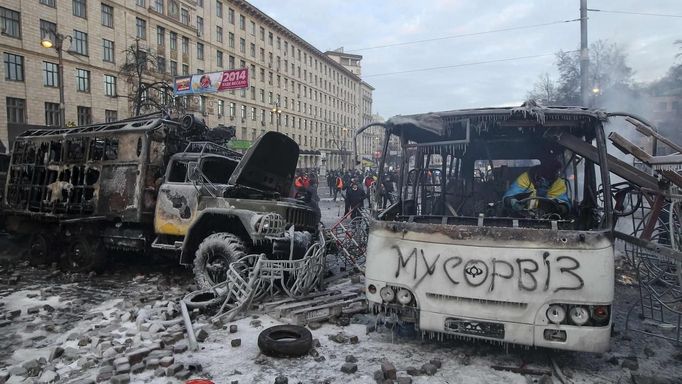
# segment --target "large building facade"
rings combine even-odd
[[[302,152],[300,167],[318,167],[324,162],[327,169],[348,168],[350,143],[354,130],[362,124],[368,114],[367,98],[371,114],[371,86],[334,58],[320,51],[248,2],[234,0],[14,0],[4,0],[0,6],[0,50],[3,54],[4,72],[0,85],[3,90],[0,100],[0,139],[6,146],[14,135],[31,125],[56,125],[60,122],[59,87],[62,81],[65,93],[65,121],[69,126],[114,120],[130,116],[129,84],[120,71],[126,59],[124,51],[137,42],[157,58],[157,77],[168,79],[176,76],[238,68],[249,68],[249,89],[190,97],[185,104],[191,112],[202,114],[209,125],[235,125],[236,141],[243,148],[267,130],[278,130],[298,141]],[[59,66],[56,51],[40,45],[43,38],[53,39],[57,33],[65,36],[63,61],[64,79],[59,78]]]

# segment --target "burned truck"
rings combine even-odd
[[[283,185],[293,180],[293,169],[281,169],[282,164],[296,163],[299,147],[284,135],[265,135],[243,156],[208,140],[225,141],[220,129],[208,129],[202,121],[188,114],[181,121],[152,116],[110,123],[63,129],[28,130],[19,136],[14,143],[6,181],[3,207],[6,229],[10,232],[30,235],[29,261],[37,266],[57,262],[66,270],[81,271],[103,270],[109,257],[128,251],[148,255],[153,251],[176,257],[184,264],[192,264],[199,245],[216,231],[224,235],[229,231],[234,237],[226,247],[232,251],[265,244],[265,235],[283,235],[285,223],[296,224],[301,230],[314,229],[319,218],[301,202],[283,202],[282,215],[270,213],[281,197],[286,198],[288,191]],[[262,159],[263,150],[272,151],[273,143],[283,143],[292,150],[284,162],[270,166]],[[204,258],[203,269],[211,267],[211,261]]]
[[[596,110],[562,107],[549,108],[528,103],[518,108],[498,108],[463,110],[395,117],[377,125],[385,129],[384,155],[392,136],[399,138],[402,149],[397,203],[378,213],[370,223],[367,251],[366,274],[367,297],[372,310],[394,316],[401,322],[413,325],[423,333],[579,351],[604,352],[609,346],[614,286],[613,207],[610,183],[610,171],[624,178],[640,177],[642,182],[656,189],[656,179],[607,155],[604,129],[608,115]],[[386,165],[381,161],[380,176]]]

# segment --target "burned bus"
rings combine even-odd
[[[371,309],[396,315],[400,321],[412,324],[422,332],[516,344],[580,351],[603,352],[609,348],[614,285],[613,209],[608,175],[636,172],[607,154],[604,127],[608,116],[601,111],[563,107],[549,108],[527,103],[518,108],[497,108],[462,110],[394,117],[378,125],[385,129],[384,156],[392,138],[400,140],[402,151],[397,190],[398,201],[380,212],[370,222],[366,268],[366,290]],[[380,165],[380,176],[385,172],[383,160]],[[638,174],[655,185],[655,180]],[[381,195],[381,179],[377,184]]]

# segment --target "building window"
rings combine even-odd
[[[56,24],[45,20],[40,20],[40,25],[41,41],[44,40],[49,40],[53,41],[55,39],[56,33]]]
[[[145,1],[146,0],[136,0],[136,5],[141,7],[145,7],[146,6]]]
[[[230,54],[228,61],[229,59],[229,69],[234,69],[235,67],[235,57],[231,55]]]
[[[251,120],[256,121],[257,117],[257,112],[255,111],[257,111],[255,107],[251,107]]]
[[[229,110],[230,117],[235,117],[236,109],[236,104],[232,102],[231,102],[229,106],[230,109]]]
[[[116,77],[109,75],[104,75],[104,85],[105,95],[110,96],[116,96]]]
[[[268,34],[268,44],[271,46],[273,46],[273,34],[274,33],[270,32]]]
[[[55,0],[40,0],[40,2],[41,4],[49,6],[55,8],[56,6]]]
[[[203,8],[204,4],[204,0],[197,0],[197,4],[198,6]]]
[[[224,67],[223,66],[223,52],[219,50],[217,50],[216,54],[216,58],[217,66],[220,68]]]
[[[239,49],[241,53],[245,53],[245,39],[241,38],[240,39],[240,45]]]
[[[235,13],[234,9],[230,8],[228,8],[228,19],[229,23],[234,24],[235,22]]]
[[[153,9],[157,12],[163,14],[164,12],[164,0],[155,0],[154,3]]]
[[[136,37],[139,39],[146,40],[146,21],[142,19],[138,18],[136,18]]]
[[[188,75],[189,73],[189,66],[187,64],[183,64],[182,67],[182,75]]]
[[[216,26],[216,38],[217,42],[223,43],[223,31],[222,27],[218,26]]]
[[[241,30],[245,30],[245,17],[244,15],[240,15],[239,18],[239,27]]]
[[[9,53],[4,53],[5,75],[5,80],[18,81],[24,81],[24,57],[22,56]]]
[[[265,31],[264,27],[260,27],[260,40],[263,41],[264,41],[265,37]]]
[[[58,64],[53,63],[49,62],[43,62],[43,82],[44,86],[53,87],[59,87],[59,69]]]
[[[166,71],[166,62],[165,58],[161,57],[157,57],[156,62],[157,60],[157,71],[161,73],[165,73]]]
[[[107,123],[116,122],[118,119],[116,110],[105,110],[105,122]]]
[[[46,102],[45,105],[45,124],[49,126],[60,126],[60,111],[58,103],[54,103]]]
[[[82,69],[76,69],[77,89],[78,91],[83,92],[90,92],[90,71],[89,71]]]
[[[176,61],[171,60],[170,63],[170,72],[171,76],[177,76],[178,74],[178,66]]]
[[[181,10],[181,23],[188,25],[190,24],[190,19],[189,12],[187,9],[183,8]]]
[[[197,42],[197,59],[202,60],[204,59],[204,45],[201,43]]]
[[[72,0],[73,14],[75,16],[83,18],[87,18],[86,7],[86,0]]]
[[[250,21],[250,31],[249,31],[251,35],[255,36],[256,32],[256,25],[254,21]]]
[[[88,55],[88,43],[87,38],[88,34],[74,29],[74,51],[79,54],[86,56]]]
[[[105,39],[103,39],[103,61],[108,62],[115,63],[114,43],[113,41]]]
[[[13,10],[2,7],[0,7],[0,31],[2,31],[2,35],[11,37],[20,38],[21,36],[21,32],[20,13]]]
[[[175,51],[177,51],[177,34],[178,33],[170,31],[172,32],[169,32],[170,42],[170,50]]]
[[[255,58],[256,54],[256,45],[253,43],[251,43],[250,46],[250,56],[254,58]]]
[[[228,38],[228,44],[230,48],[234,48],[235,46],[235,37],[234,33],[230,32],[229,31]]]
[[[219,117],[222,116],[224,116],[224,100],[218,100],[217,105],[217,112]]]
[[[199,16],[197,16],[197,33],[199,36],[203,36],[204,32],[204,25],[203,18]]]
[[[182,53],[186,55],[189,54],[189,38],[183,36],[182,39]]]
[[[88,125],[92,123],[91,107],[78,106],[77,108],[78,124],[79,125]]]
[[[223,3],[220,1],[216,1],[216,13],[218,18],[222,18],[223,16]]]
[[[158,26],[157,27],[157,45],[160,46],[165,46],[165,28]]]
[[[13,123],[22,124],[26,122],[26,103],[25,99],[7,97],[6,99],[7,119],[7,123]]]
[[[113,28],[114,20],[114,18],[113,7],[110,6],[105,4],[101,4],[101,19],[102,25],[108,27]]]
[[[240,117],[243,119],[247,118],[246,117],[246,107],[245,105],[241,105],[240,112]]]
[[[168,15],[177,20],[179,17],[179,11],[180,9],[177,1],[173,0],[169,0],[168,5],[169,3],[169,10]]]
[[[252,100],[256,100],[256,90],[254,86],[251,86],[250,88],[250,92],[251,98]]]

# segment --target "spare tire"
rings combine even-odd
[[[221,296],[213,290],[197,290],[186,295],[183,299],[188,309],[201,308],[216,307],[222,305],[225,300],[225,295]]]
[[[296,357],[305,355],[311,350],[313,341],[311,332],[305,327],[293,325],[279,325],[268,328],[261,332],[258,338],[258,346],[262,353],[268,356],[275,357]]]

